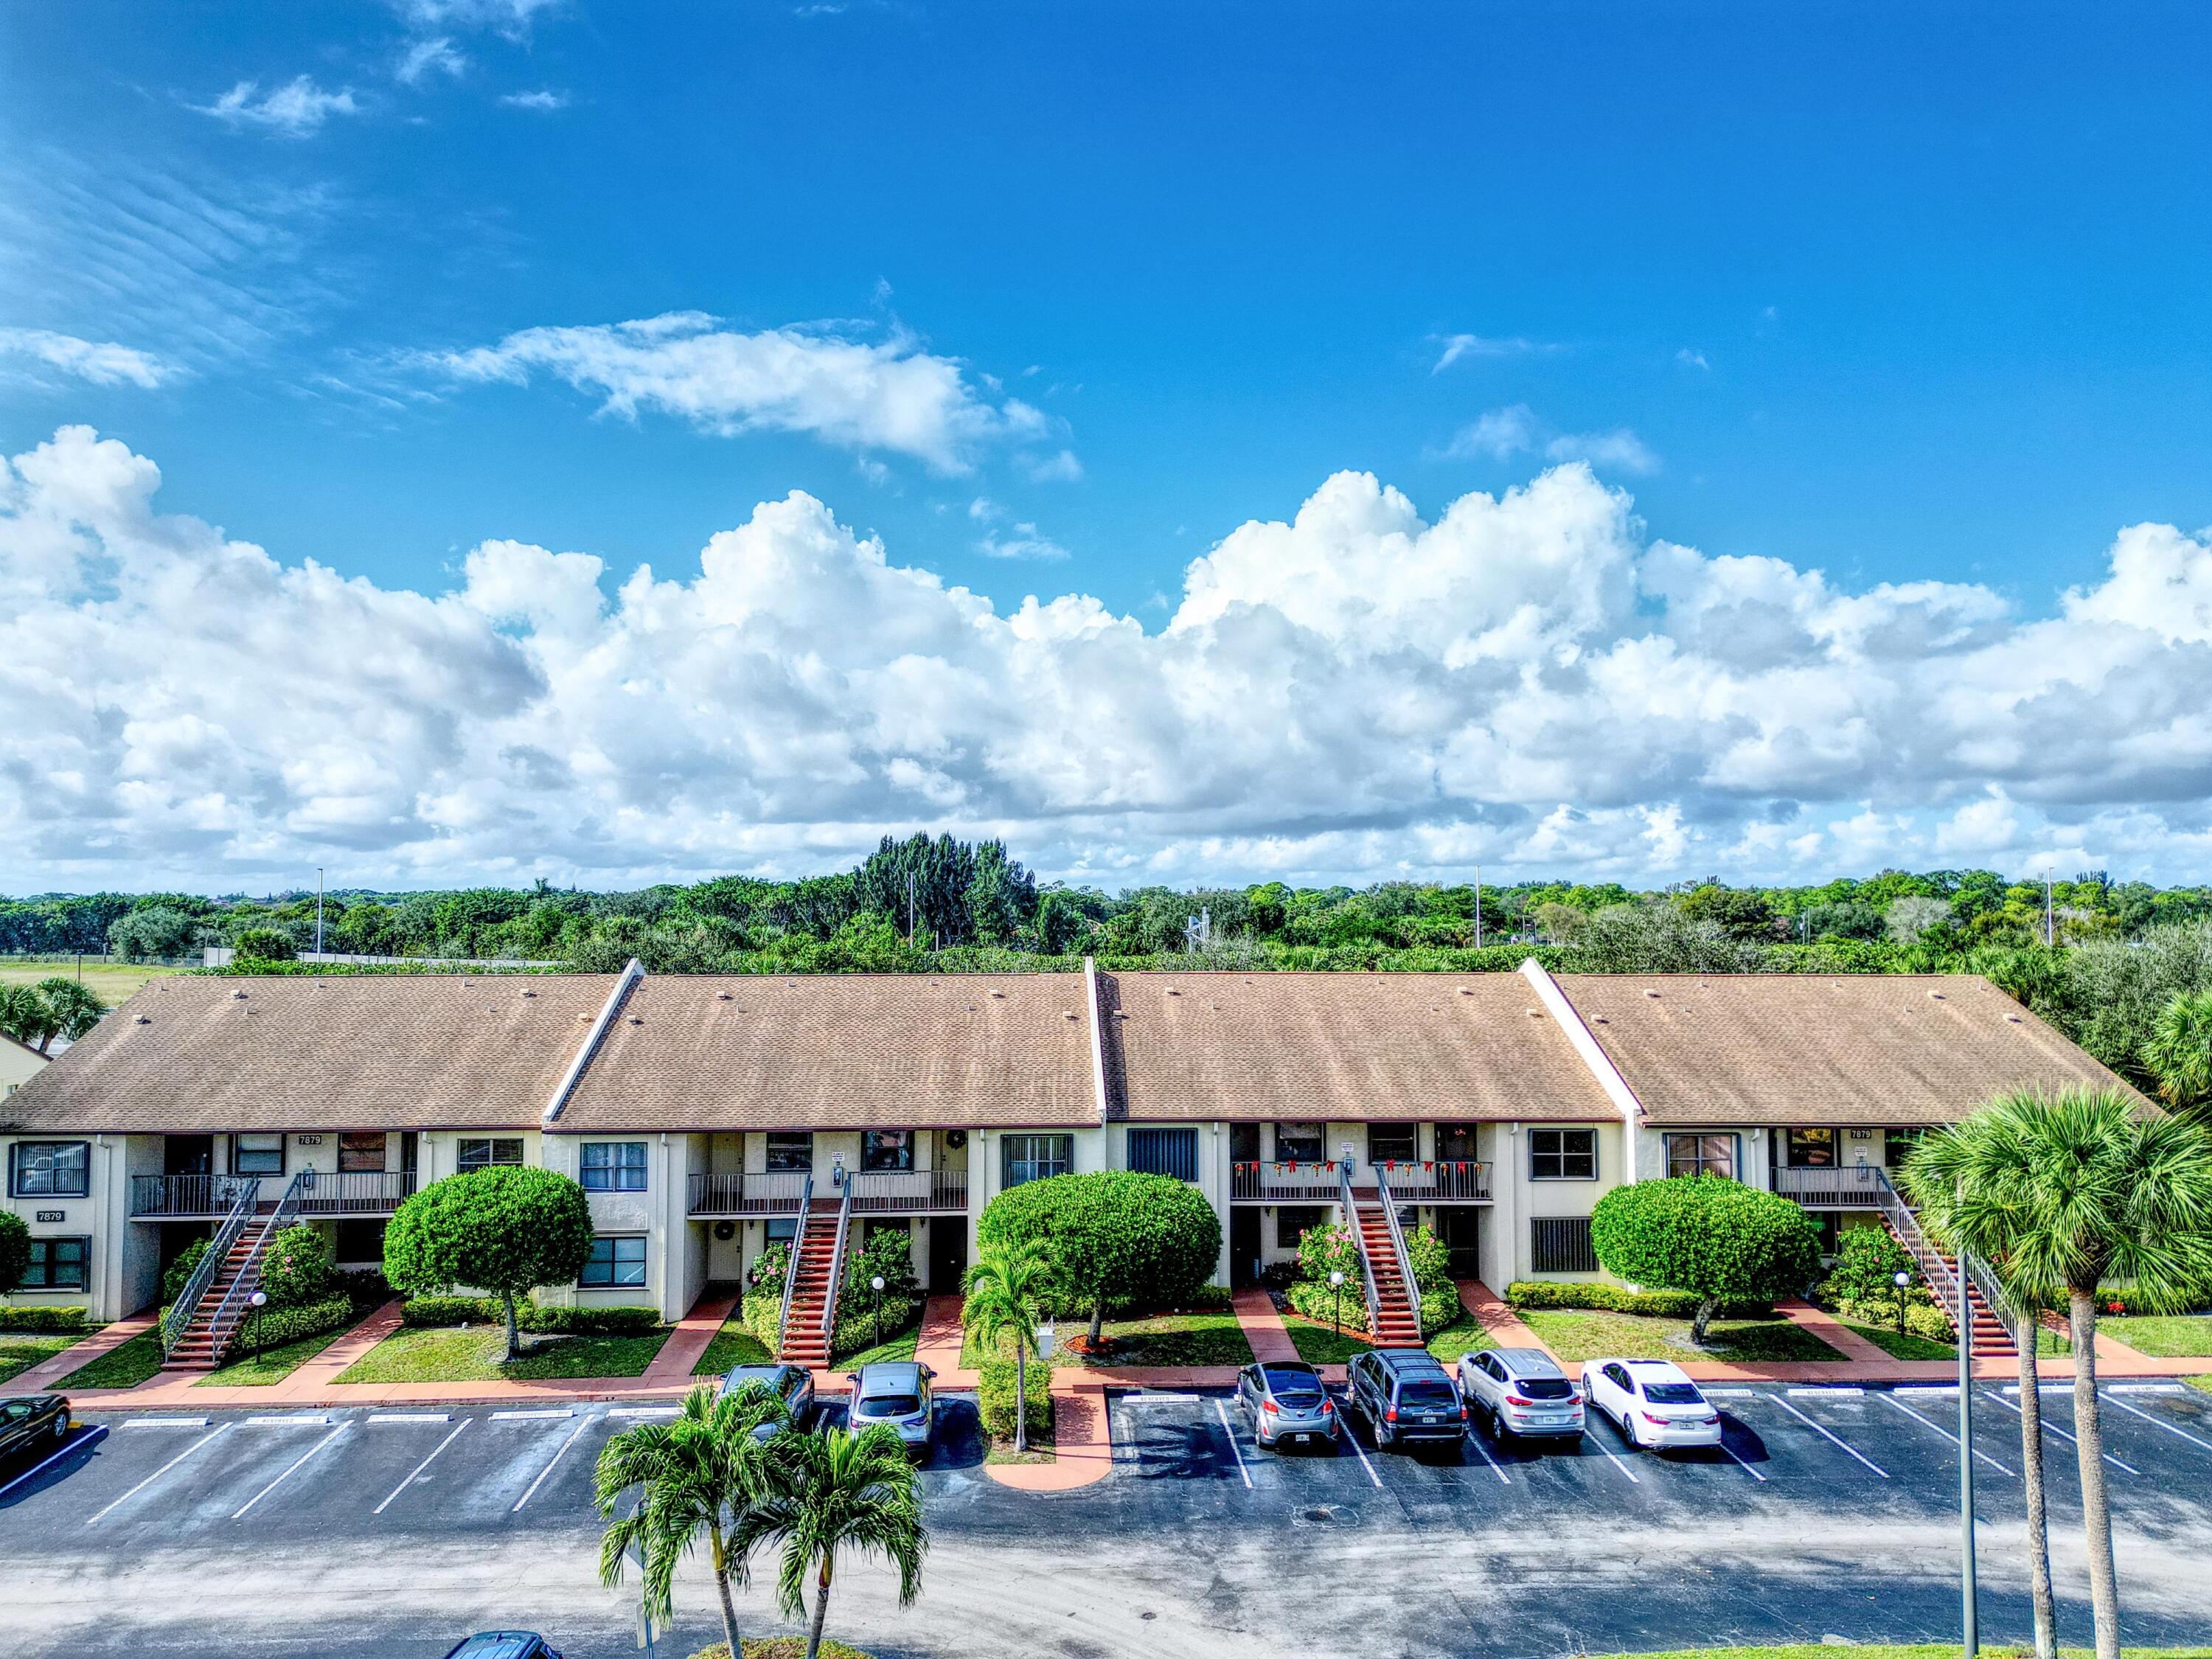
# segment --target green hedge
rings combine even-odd
[[[252,1342],[257,1349],[267,1350],[339,1329],[351,1324],[356,1317],[355,1305],[347,1296],[336,1295],[312,1303],[289,1307],[266,1306],[257,1321],[250,1313],[237,1332],[240,1343]]]
[[[1805,1211],[1790,1199],[1713,1175],[1646,1180],[1615,1188],[1599,1198],[1589,1217],[1592,1248],[1598,1262],[1616,1279],[1695,1294],[1700,1302],[1765,1299],[1803,1292],[1820,1271],[1820,1233]]]
[[[1302,1279],[1289,1288],[1286,1296],[1293,1310],[1310,1319],[1328,1324],[1333,1316],[1340,1319],[1345,1328],[1356,1332],[1366,1329],[1367,1319],[1363,1279],[1349,1275],[1341,1289],[1340,1299],[1333,1297],[1331,1288],[1327,1283]]]
[[[977,1407],[984,1428],[994,1438],[1011,1441],[1016,1423],[1017,1366],[1011,1358],[987,1358],[978,1369]],[[1052,1420],[1050,1390],[1051,1370],[1042,1363],[1032,1361],[1029,1366],[1024,1404],[1029,1432],[1033,1437],[1048,1432]]]
[[[1668,1291],[1632,1291],[1604,1282],[1516,1281],[1509,1285],[1505,1293],[1508,1303],[1516,1309],[1560,1309],[1603,1310],[1666,1317],[1689,1317],[1694,1315],[1701,1299],[1692,1292]],[[1718,1316],[1732,1318],[1761,1318],[1773,1316],[1771,1301],[1746,1300],[1723,1303]]]
[[[179,1300],[186,1284],[208,1251],[210,1244],[207,1239],[200,1238],[189,1243],[163,1273],[161,1301],[164,1306],[173,1304]]]
[[[1954,1327],[1942,1310],[1930,1301],[1906,1302],[1903,1322],[1907,1334],[1944,1343],[1954,1342]],[[1896,1301],[1843,1299],[1835,1305],[1837,1316],[1849,1322],[1894,1330],[1897,1327],[1898,1311]]]
[[[977,1223],[979,1244],[1015,1247],[1036,1238],[1045,1241],[1053,1258],[1056,1285],[1047,1310],[1059,1317],[1188,1306],[1212,1280],[1224,1242],[1218,1217],[1196,1188],[1167,1176],[1121,1170],[1054,1176],[1006,1190],[992,1200]]]
[[[662,1322],[656,1309],[635,1305],[588,1306],[543,1306],[527,1303],[518,1307],[518,1324],[520,1329],[535,1333],[602,1335],[641,1335],[658,1328]],[[402,1323],[416,1328],[503,1323],[504,1312],[499,1298],[452,1296],[425,1296],[411,1299],[403,1307]]]
[[[19,1307],[0,1307],[0,1329],[23,1332],[67,1332],[82,1329],[88,1310],[82,1306],[22,1306]]]

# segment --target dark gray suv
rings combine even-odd
[[[1373,1349],[1355,1356],[1347,1370],[1351,1403],[1368,1422],[1378,1449],[1413,1441],[1457,1441],[1464,1432],[1467,1413],[1450,1376],[1433,1356],[1423,1348]]]

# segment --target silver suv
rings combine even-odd
[[[848,1410],[848,1426],[855,1433],[869,1426],[882,1425],[891,1427],[905,1443],[911,1456],[925,1457],[929,1454],[932,1435],[932,1380],[933,1374],[930,1368],[913,1361],[878,1363],[866,1365],[854,1377],[854,1384]]]
[[[1493,1440],[1510,1435],[1574,1437],[1583,1432],[1583,1401],[1575,1385],[1547,1352],[1534,1348],[1500,1348],[1464,1354],[1458,1362],[1457,1381],[1470,1413],[1486,1420]]]

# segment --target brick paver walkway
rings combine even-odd
[[[1474,1278],[1455,1280],[1462,1306],[1500,1346],[1534,1348],[1549,1353],[1548,1346],[1519,1316],[1515,1310],[1482,1281]]]
[[[698,1362],[737,1306],[742,1288],[720,1284],[709,1286],[701,1299],[678,1324],[639,1379],[648,1388],[668,1384],[690,1385]]]
[[[37,1393],[46,1389],[94,1359],[152,1328],[158,1323],[158,1312],[146,1312],[109,1324],[14,1377],[8,1386],[12,1393]]]
[[[1249,1288],[1234,1292],[1232,1307],[1255,1360],[1264,1363],[1297,1360],[1300,1357],[1274,1304],[1265,1290]]]

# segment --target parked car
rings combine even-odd
[[[1584,1362],[1580,1378],[1584,1400],[1612,1419],[1632,1444],[1653,1449],[1720,1445],[1723,1425],[1717,1411],[1680,1368],[1668,1360],[1595,1359]]]
[[[1237,1373],[1237,1401],[1258,1444],[1269,1449],[1284,1443],[1327,1443],[1334,1448],[1339,1434],[1339,1417],[1320,1376],[1312,1365],[1301,1362],[1278,1362],[1250,1364]]]
[[[805,1429],[811,1425],[816,1410],[815,1388],[811,1370],[789,1363],[763,1364],[741,1364],[732,1368],[723,1379],[719,1392],[724,1397],[747,1385],[757,1384],[764,1387],[783,1401],[794,1428]],[[774,1425],[763,1424],[754,1431],[756,1438],[766,1440],[777,1432]]]
[[[1501,1348],[1466,1354],[1458,1361],[1457,1377],[1463,1401],[1474,1418],[1486,1420],[1492,1438],[1516,1436],[1577,1437],[1584,1429],[1584,1404],[1574,1383],[1546,1351],[1534,1348]]]
[[[895,1429],[913,1455],[926,1456],[932,1441],[932,1369],[915,1361],[869,1364],[854,1376],[854,1389],[848,1411],[848,1426],[855,1432],[879,1424]]]
[[[1457,1440],[1464,1431],[1467,1413],[1449,1373],[1425,1348],[1370,1349],[1356,1356],[1347,1368],[1350,1404],[1366,1419],[1378,1449],[1414,1440]]]
[[[562,1656],[551,1647],[543,1637],[534,1632],[517,1631],[499,1631],[472,1634],[451,1650],[445,1659],[562,1659]]]
[[[69,1437],[71,1424],[69,1401],[58,1393],[0,1398],[0,1459],[9,1459],[35,1452],[43,1454],[58,1449]]]

